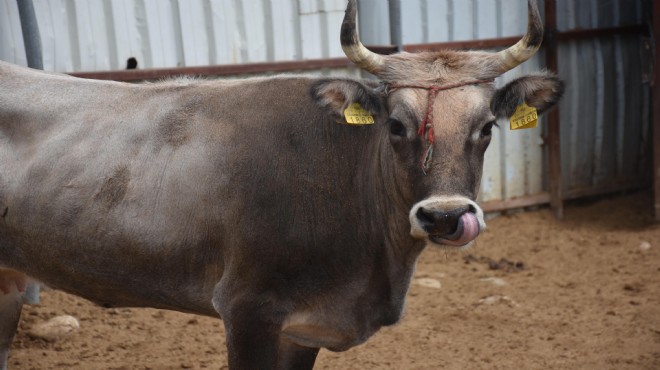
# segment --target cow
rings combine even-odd
[[[393,325],[400,319],[417,258],[426,246],[456,250],[468,247],[485,227],[483,211],[476,202],[485,153],[496,119],[511,116],[521,101],[543,113],[557,103],[564,85],[553,73],[541,72],[517,78],[499,89],[492,80],[530,58],[540,47],[543,31],[535,0],[528,0],[528,27],[525,36],[513,46],[498,52],[472,51],[436,51],[379,55],[363,47],[356,32],[356,0],[349,0],[339,39],[347,58],[378,79],[319,78],[287,76],[221,81],[182,79],[140,84],[87,80],[0,63],[0,265],[3,269],[0,338],[3,367],[21,309],[20,295],[28,280],[36,280],[107,307],[154,307],[222,318],[225,323],[229,369],[312,369],[320,347],[339,352],[364,342],[382,326]]]

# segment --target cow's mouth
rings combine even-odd
[[[459,217],[454,231],[448,234],[442,235],[429,234],[429,240],[437,244],[453,246],[457,246],[458,247],[466,245],[475,239],[480,234],[480,225],[474,213],[470,212],[465,212]]]
[[[421,239],[438,246],[453,247],[459,248],[469,246],[486,227],[483,217],[483,211],[473,200],[462,196],[434,196],[423,200],[414,205],[409,214],[411,229],[410,235],[416,238]]]

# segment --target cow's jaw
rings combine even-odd
[[[410,233],[413,237],[426,240],[433,245],[465,248],[471,245],[479,234],[486,226],[484,221],[482,209],[471,199],[461,196],[434,196],[419,202],[413,206],[409,214],[411,229]],[[435,217],[424,215],[436,215]]]

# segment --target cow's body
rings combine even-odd
[[[368,138],[373,127],[351,127],[330,122],[313,102],[309,92],[314,79],[304,78],[257,79],[240,82],[205,82],[188,80],[138,85],[108,82],[92,82],[41,73],[1,63],[0,68],[1,134],[0,197],[3,212],[1,261],[5,265],[104,305],[157,306],[217,316],[211,302],[214,287],[222,279],[226,259],[232,261],[245,254],[254,259],[239,263],[246,270],[277,266],[283,276],[268,276],[267,284],[293,288],[301,275],[316,276],[314,287],[305,287],[317,293],[339,288],[342,280],[354,284],[369,277],[331,276],[339,267],[373,265],[371,260],[387,258],[380,250],[398,234],[408,234],[407,208],[397,222],[390,221],[397,194],[383,194],[380,173],[388,165],[376,166],[378,144]],[[421,246],[406,257],[408,274]],[[392,286],[401,300],[406,288]],[[361,246],[347,252],[345,245]],[[234,252],[228,245],[242,245]],[[15,116],[30,117],[12,122]]]
[[[484,154],[495,117],[510,115],[511,105],[522,99],[544,111],[557,101],[561,84],[550,75],[528,76],[496,92],[489,80],[510,68],[511,60],[533,54],[540,40],[536,29],[519,44],[533,51],[484,60],[486,53],[467,58],[449,53],[387,58],[365,55],[350,36],[354,32],[355,2],[350,2],[341,42],[352,60],[382,78],[382,82],[284,77],[230,81],[179,80],[141,85],[83,80],[26,69],[0,62],[0,269],[0,293],[0,331],[0,369],[20,311],[19,294],[25,285],[25,275],[107,306],[151,306],[224,318],[231,369],[311,369],[319,347],[342,351],[364,341],[382,326],[394,324],[400,317],[416,259],[426,244],[458,246],[469,244],[484,226],[482,213],[475,201]],[[374,116],[375,124],[358,127],[340,124],[344,108],[355,101]],[[406,85],[399,65],[413,58],[416,66],[435,61],[442,62],[439,68],[418,68],[414,85]],[[427,135],[418,127],[430,117]],[[432,77],[431,88],[419,84]]]
[[[365,339],[381,325],[395,322],[400,315],[412,268],[424,244],[409,237],[408,213],[412,200],[402,199],[398,191],[387,192],[388,164],[381,160],[373,126],[353,127],[332,122],[313,101],[310,92],[313,79],[297,77],[228,82],[177,81],[136,85],[108,82],[92,82],[38,72],[2,63],[0,67],[0,138],[0,208],[6,213],[0,222],[2,264],[57,287],[107,306],[151,306],[217,316],[212,304],[214,287],[224,279],[230,289],[252,290],[263,284],[279,296],[268,299],[290,299],[297,308],[288,319],[293,325],[309,315],[323,315],[333,329],[325,346],[345,349]]]

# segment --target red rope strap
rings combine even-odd
[[[430,168],[433,151],[433,145],[435,141],[433,125],[433,105],[438,91],[447,90],[468,85],[473,85],[487,83],[492,83],[495,79],[488,79],[486,80],[477,80],[463,81],[452,84],[444,85],[430,85],[426,86],[420,85],[389,85],[390,91],[403,88],[412,88],[425,89],[429,91],[428,95],[427,110],[426,115],[418,130],[418,134],[426,143],[426,149],[425,149],[421,159],[421,168],[424,174],[427,174]]]

